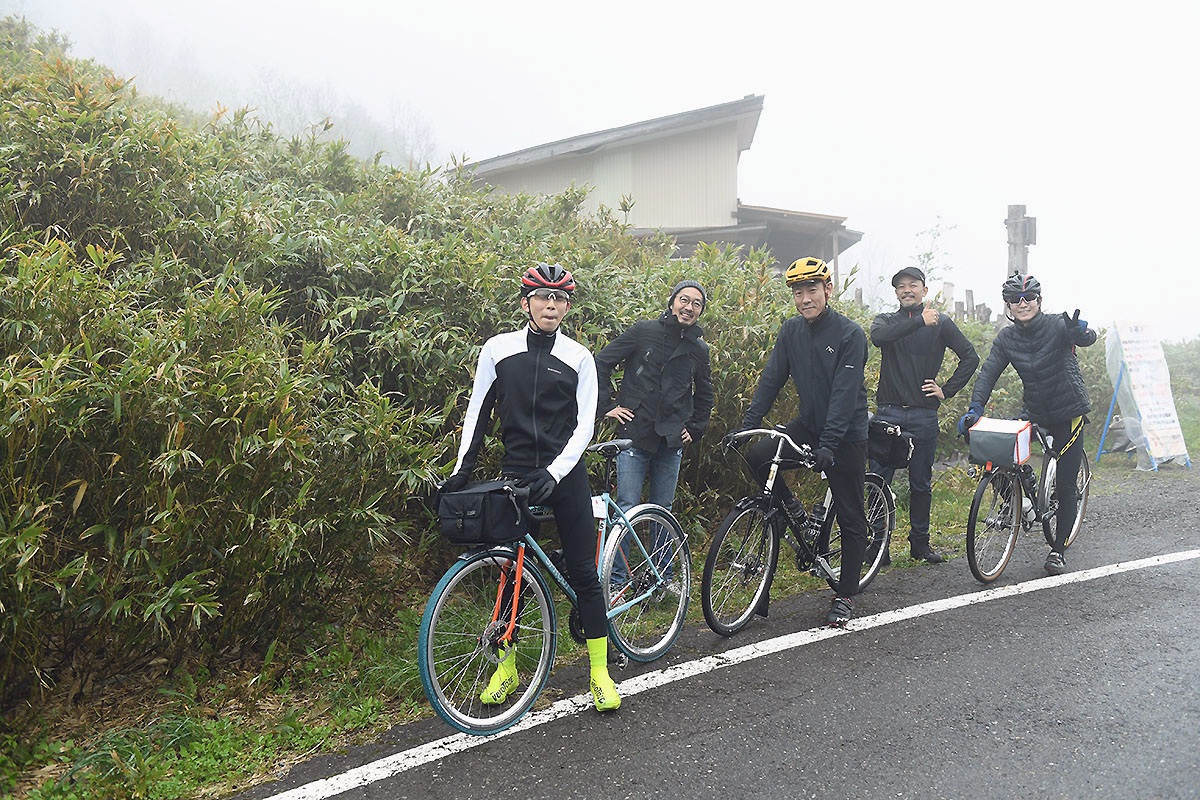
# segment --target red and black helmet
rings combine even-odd
[[[561,290],[572,294],[576,288],[576,283],[571,273],[559,264],[552,264],[539,262],[527,270],[522,276],[521,284],[521,296],[527,296],[535,290],[541,288]]]

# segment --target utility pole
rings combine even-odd
[[[1018,274],[1023,276],[1028,274],[1028,246],[1036,243],[1036,218],[1026,216],[1026,207],[1022,205],[1008,205],[1008,215],[1005,221],[1007,230],[1008,250],[1008,259],[1007,276]]]

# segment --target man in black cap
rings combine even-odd
[[[913,437],[913,451],[908,468],[909,484],[910,553],[913,559],[938,564],[944,558],[931,548],[929,537],[932,471],[939,429],[938,412],[941,401],[952,397],[968,383],[980,362],[974,347],[951,319],[924,303],[928,290],[923,272],[915,267],[906,267],[893,275],[892,282],[900,307],[898,311],[877,315],[870,328],[870,341],[882,351],[879,383],[876,395],[876,418],[898,425]],[[945,384],[938,384],[937,379],[946,349],[952,350],[958,358],[958,366]],[[872,469],[890,482],[896,470],[872,460]]]
[[[648,481],[647,501],[671,509],[675,494],[684,446],[700,439],[709,422],[714,399],[711,379],[709,349],[698,321],[708,300],[700,282],[685,279],[674,286],[668,298],[666,311],[655,319],[637,321],[595,356],[599,387],[598,417],[611,417],[619,424],[618,435],[633,439],[633,447],[620,453],[617,462],[617,504],[625,511],[641,502],[642,487]],[[615,401],[612,397],[611,373],[623,362],[624,372]]]

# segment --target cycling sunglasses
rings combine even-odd
[[[1011,305],[1019,305],[1023,303],[1031,303],[1040,300],[1040,293],[1030,291],[1023,292],[1013,295],[1006,296],[1005,301]]]
[[[550,301],[558,303],[569,302],[571,298],[570,294],[564,291],[545,288],[538,288],[529,293],[545,301]]]

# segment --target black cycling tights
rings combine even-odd
[[[1080,417],[1066,422],[1043,426],[1052,438],[1055,449],[1061,448],[1056,467],[1056,495],[1058,500],[1056,538],[1052,549],[1060,553],[1064,552],[1066,540],[1073,526],[1078,509],[1078,500],[1076,486],[1084,452],[1082,432],[1084,422]]]

